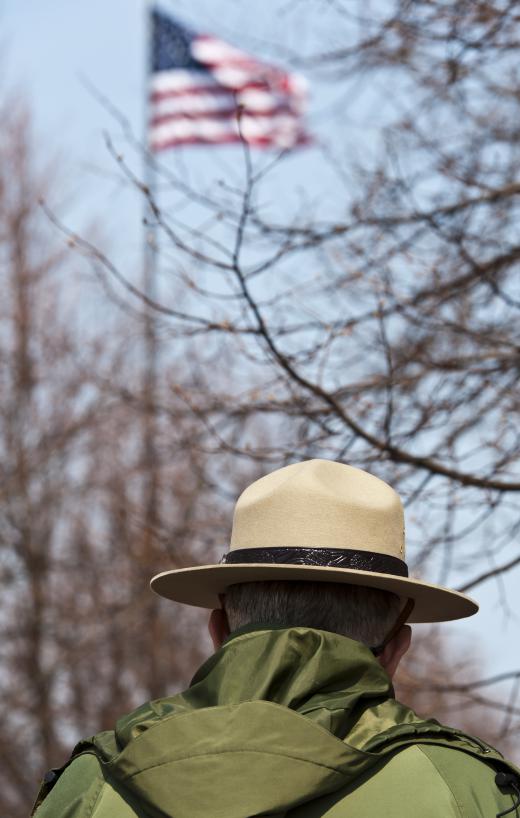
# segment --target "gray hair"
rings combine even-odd
[[[401,606],[401,601],[395,594],[382,590],[347,584],[307,581],[259,581],[232,585],[227,589],[224,606],[226,611],[231,632],[250,624],[262,624],[286,627],[309,627],[332,632],[349,637],[368,646],[376,646],[380,644],[396,622]]]

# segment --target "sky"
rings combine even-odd
[[[114,166],[105,146],[104,132],[118,135],[118,125],[86,87],[86,81],[101,91],[128,120],[137,136],[143,132],[145,85],[145,0],[91,0],[87,3],[54,0],[44,3],[40,0],[2,0],[0,10],[9,84],[15,83],[34,109],[37,133],[46,150],[59,152],[76,202],[73,218],[79,226],[86,217],[99,218],[117,246],[118,236],[124,234],[124,244],[115,249],[128,259],[141,252],[141,205],[133,192],[126,189],[114,176]],[[313,26],[295,25],[286,31],[283,14],[276,22],[270,10],[287,8],[289,3],[252,4],[233,0],[166,0],[161,5],[200,30],[212,32],[268,57],[266,42],[274,40],[295,49],[312,46]],[[472,641],[487,657],[483,675],[516,669],[519,661],[510,646],[518,643],[518,618],[505,612],[502,602],[503,586],[490,581],[474,592],[483,609],[477,618],[445,627],[459,639]],[[277,181],[285,190],[296,185],[304,163],[307,178],[314,178],[314,195],[334,207],[334,181],[322,154],[312,149],[287,166],[286,176]],[[314,93],[310,119],[316,129],[351,125],[355,136],[355,126],[346,112],[344,121],[338,120],[341,98],[321,86],[319,94]],[[219,174],[229,172],[230,155],[225,148],[218,158],[205,152],[188,154],[202,178],[214,167]],[[505,580],[505,588],[511,599],[515,599],[520,572],[518,568]],[[377,119],[364,133],[363,149],[369,150],[377,138]],[[371,117],[369,101],[365,103],[365,128]],[[308,2],[318,27],[317,3]]]
[[[94,212],[102,214],[103,223],[116,237],[125,225],[126,249],[130,254],[136,251],[141,241],[139,225],[141,209],[134,193],[125,189],[114,177],[114,163],[106,148],[105,133],[121,145],[119,126],[87,86],[91,86],[106,98],[129,122],[135,135],[140,137],[144,131],[146,75],[144,69],[146,54],[146,0],[94,0],[84,3],[3,0],[0,4],[0,12],[7,54],[8,75],[28,98],[35,113],[37,129],[47,150],[54,148],[59,152],[71,183],[82,192],[76,199],[78,221]],[[291,4],[275,0],[268,7],[281,9],[279,21],[261,4],[250,5],[230,0],[159,0],[160,8],[173,13],[197,30],[215,33],[263,57],[281,61],[273,41],[294,53],[313,46],[313,26],[321,15],[310,14],[313,24],[296,26],[292,15],[290,26],[284,26],[284,7]],[[338,184],[337,173],[320,150],[311,148],[300,152],[295,160],[286,161],[279,182],[286,192],[304,175],[312,180],[312,192],[323,213],[336,206],[331,192]],[[347,121],[346,107],[342,103],[343,86],[336,91],[332,84],[321,83],[318,91],[314,90],[309,120],[314,135],[325,140],[339,112],[342,124],[355,130],[356,120]],[[217,152],[196,147],[182,152],[203,181],[210,175],[227,176],[231,171],[237,147],[222,147]],[[362,150],[367,150],[367,120],[365,116]],[[128,221],[135,225],[135,243],[128,233]],[[353,137],[350,149],[355,152],[359,140]],[[377,123],[381,121],[382,110],[377,110]]]

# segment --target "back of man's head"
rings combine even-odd
[[[328,631],[349,637],[368,646],[377,646],[383,641],[398,617],[401,605],[399,598],[390,592],[360,586],[338,583],[299,581],[259,581],[234,585],[228,588],[225,598],[225,608],[231,632],[250,624],[262,624],[285,627],[307,627]]]

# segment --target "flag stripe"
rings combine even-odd
[[[169,123],[182,122],[186,120],[190,121],[203,120],[223,121],[227,120],[235,122],[239,121],[239,115],[236,108],[231,108],[217,112],[193,112],[153,118],[149,123],[151,128],[157,128]],[[249,113],[246,115],[240,114],[240,120],[241,124],[249,119],[257,121],[262,120],[272,120],[279,115],[285,115],[296,123],[298,123],[298,118],[285,108],[282,107],[278,108],[274,108],[270,111],[257,112],[253,114]],[[243,126],[240,130],[244,131]]]
[[[160,93],[164,91],[182,90],[190,90],[197,87],[222,88],[214,76],[206,70],[186,70],[176,69],[166,71],[156,72],[151,75],[150,84],[152,92],[156,93]]]
[[[195,58],[204,64],[216,65],[220,64],[235,65],[254,65],[258,66],[258,62],[244,52],[216,38],[205,35],[198,35],[195,39],[192,45],[192,52]]]
[[[158,104],[161,100],[180,97],[194,98],[200,94],[206,94],[214,96],[229,95],[235,99],[238,98],[242,99],[245,94],[267,93],[271,96],[276,96],[286,99],[288,95],[267,90],[265,84],[261,83],[249,82],[238,91],[229,88],[221,85],[202,85],[183,88],[178,88],[168,89],[164,86],[162,91],[150,91],[150,101]],[[298,100],[295,100],[294,107],[298,108]]]
[[[235,115],[242,110],[246,110],[250,114],[260,115],[277,111],[283,111],[294,114],[292,108],[281,98],[268,94],[248,97],[247,101],[242,94],[238,98],[230,93],[218,95],[207,95],[201,94],[194,98],[184,96],[171,98],[163,98],[154,105],[152,122],[159,118],[178,115],[186,115],[213,114],[218,117],[225,111]]]
[[[182,138],[175,138],[168,141],[154,143],[153,148],[154,151],[160,151],[175,147],[202,144],[209,145],[214,144],[236,144],[242,141],[238,135],[234,134],[229,134],[231,135],[219,137],[218,143],[216,143],[214,138],[203,138],[199,136]],[[273,140],[269,137],[248,138],[248,144],[254,147],[273,147]],[[296,144],[307,144],[307,138],[302,136]]]
[[[220,121],[212,117],[189,118],[181,117],[153,127],[151,131],[153,143],[164,141],[177,138],[196,137],[217,139],[221,136],[232,133],[240,137],[240,133],[246,139],[268,136],[271,132],[277,141],[294,136],[298,130],[298,121],[296,117],[282,115],[266,118],[265,121],[245,115],[240,120],[240,130],[236,118],[230,118]]]

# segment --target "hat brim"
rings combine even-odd
[[[478,603],[462,593],[425,583],[420,580],[362,570],[312,566],[262,563],[254,564],[211,565],[170,570],[154,576],[150,584],[153,591],[164,598],[193,606],[211,609],[220,607],[219,594],[224,594],[231,585],[248,582],[276,580],[333,582],[365,586],[391,592],[403,599],[414,599],[415,605],[408,621],[412,623],[429,623],[455,620],[471,616],[478,611]]]

